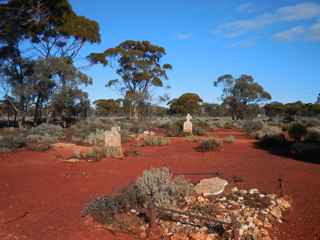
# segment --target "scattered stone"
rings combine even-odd
[[[222,179],[218,177],[213,177],[215,178],[210,178],[201,180],[200,183],[195,186],[195,191],[199,194],[201,194],[206,197],[207,196],[219,195],[219,194],[223,193],[224,190],[228,183],[227,181]]]
[[[65,162],[68,163],[78,163],[82,160],[74,158],[73,158],[69,159],[62,160]]]
[[[273,207],[270,211],[271,215],[277,219],[281,219],[282,215],[282,212],[280,207],[276,206],[277,207]]]

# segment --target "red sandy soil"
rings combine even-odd
[[[45,153],[39,153],[22,150],[14,153],[0,155],[0,240],[78,240],[131,239],[127,236],[115,235],[90,223],[82,218],[80,212],[86,203],[98,196],[109,194],[134,181],[146,169],[153,167],[168,166],[174,174],[193,173],[218,173],[232,184],[235,178],[244,180],[234,184],[241,188],[258,188],[261,192],[274,193],[279,193],[278,178],[282,178],[284,182],[284,192],[293,200],[291,209],[287,217],[287,221],[280,225],[276,234],[278,240],[320,240],[320,166],[274,155],[254,147],[254,141],[249,139],[239,131],[219,130],[215,134],[221,137],[233,134],[237,140],[234,144],[226,144],[220,152],[200,153],[194,150],[196,143],[189,142],[182,138],[173,139],[171,145],[160,147],[143,147],[137,148],[140,154],[136,157],[128,157],[124,159],[108,159],[94,163],[83,162],[72,164],[63,162],[61,157],[71,155],[72,149],[64,147],[57,147]],[[187,175],[194,182],[211,175],[199,175],[195,176]],[[134,149],[131,145],[127,144],[124,149]]]

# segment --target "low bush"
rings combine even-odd
[[[84,154],[83,157],[84,159],[88,159],[96,161],[99,161],[105,158],[110,157],[116,157],[114,158],[121,157],[122,155],[122,151],[120,148],[116,147],[94,147],[94,148]]]
[[[38,136],[49,137],[53,139],[55,139],[55,141],[59,141],[57,140],[60,139],[64,137],[64,132],[62,127],[57,125],[43,123],[43,124],[40,125],[36,127],[31,128],[28,132],[28,135]]]
[[[319,128],[311,127],[313,128],[308,128],[307,130],[307,134],[305,138],[305,142],[315,142],[320,143],[320,128]]]
[[[320,161],[318,157],[320,154],[320,145],[319,143],[311,142],[295,142],[291,147],[290,153],[294,155],[294,156],[302,159],[315,161],[318,163],[320,163]]]
[[[214,138],[208,138],[210,139],[203,140],[200,144],[196,149],[197,151],[202,152],[214,151],[217,150],[223,146],[223,142],[221,140]]]
[[[38,135],[32,134],[34,135],[28,135],[26,141],[26,145],[28,149],[35,151],[44,151],[48,150],[51,146],[51,144],[55,143],[57,139],[48,135]]]
[[[230,144],[235,142],[235,137],[233,136],[227,136],[223,138],[223,142],[225,143],[229,143]]]
[[[183,200],[187,196],[192,193],[193,189],[193,185],[181,177],[173,178],[173,177],[168,168],[158,168],[144,171],[142,176],[137,180],[136,185],[138,192],[141,197],[144,207],[146,207],[150,204],[160,207],[168,207],[177,205],[177,203]]]
[[[283,134],[280,134],[276,135],[266,135],[261,138],[257,144],[259,147],[264,148],[270,149],[271,148],[280,148],[283,146],[287,145],[287,142],[284,135]]]
[[[264,125],[264,123],[263,122],[259,120],[254,120],[256,121],[245,121],[243,125],[243,128],[248,135],[249,133],[249,135],[255,132],[263,129]]]
[[[184,136],[183,129],[183,121],[182,120],[171,122],[166,123],[162,126],[160,127],[164,129],[167,136],[172,137],[177,137]]]
[[[307,130],[306,126],[300,123],[294,123],[290,124],[288,131],[290,137],[296,141],[301,141],[303,137],[305,137],[307,134]]]
[[[91,215],[97,222],[110,224],[114,222],[114,215],[118,213],[123,213],[135,208],[148,207],[151,205],[158,207],[172,207],[176,206],[180,203],[184,202],[184,198],[190,195],[193,191],[193,185],[183,178],[179,177],[174,178],[167,168],[161,168],[157,169],[153,169],[144,171],[142,176],[133,184],[119,193],[113,196],[97,198],[86,205],[82,212],[82,215]]]
[[[0,152],[6,152],[23,147],[26,145],[26,139],[24,135],[22,134],[15,134],[13,135],[9,135],[1,136],[0,139]]]
[[[167,145],[171,142],[170,141],[168,138],[160,136],[148,136],[144,138],[144,142],[143,145],[146,146],[158,146]]]
[[[105,130],[101,129],[96,129],[95,132],[90,133],[84,140],[84,143],[86,143],[93,146],[100,146],[104,145],[105,137]]]

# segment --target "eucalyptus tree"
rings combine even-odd
[[[168,79],[167,71],[173,68],[170,64],[161,64],[160,61],[166,54],[166,50],[162,47],[153,44],[148,41],[138,41],[128,40],[123,42],[114,48],[110,48],[101,53],[94,53],[89,56],[90,61],[95,64],[101,63],[105,66],[110,66],[115,69],[117,76],[118,74],[121,79],[109,80],[106,85],[108,87],[116,87],[130,103],[130,113],[129,115],[131,119],[137,119],[139,115],[138,111],[138,107],[145,104],[150,97],[151,89],[155,87],[164,87],[164,81]]]
[[[223,100],[223,104],[229,108],[230,113],[234,119],[239,119],[237,118],[243,119],[250,108],[255,105],[267,100],[271,100],[271,95],[266,91],[264,89],[260,84],[256,83],[253,77],[249,75],[242,75],[238,78],[234,78],[232,75],[228,74],[220,77],[214,82],[214,86],[223,85],[223,92],[221,98]]]

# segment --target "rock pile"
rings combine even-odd
[[[186,201],[187,205],[182,209],[185,213],[190,212],[208,218],[212,219],[213,226],[210,226],[210,223],[204,224],[200,221],[196,222],[192,219],[187,214],[183,217],[183,221],[168,221],[160,220],[160,223],[164,230],[166,237],[172,240],[197,240],[240,239],[271,240],[271,234],[275,223],[282,223],[284,217],[284,213],[291,207],[289,202],[286,199],[277,197],[275,194],[266,194],[260,193],[258,189],[244,190],[240,190],[235,187],[228,194],[224,194],[217,197],[207,196],[209,197],[199,196],[189,197]],[[221,223],[214,224],[216,221],[221,221]]]

